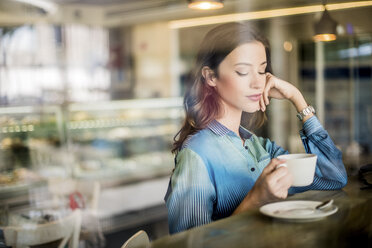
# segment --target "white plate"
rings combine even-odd
[[[319,220],[325,217],[336,213],[338,209],[337,206],[333,205],[331,207],[324,210],[316,210],[315,207],[323,202],[317,201],[281,201],[283,202],[278,202],[265,205],[260,208],[260,212],[265,215],[272,217],[281,219],[289,221],[302,222],[314,221]]]

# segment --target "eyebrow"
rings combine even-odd
[[[239,62],[241,63],[237,63],[233,66],[239,65],[243,65],[254,66],[250,63],[244,62]],[[259,65],[263,65],[268,63],[265,61],[263,62]]]

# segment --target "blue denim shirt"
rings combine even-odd
[[[260,175],[271,159],[288,152],[268,139],[258,137],[242,127],[239,129],[240,134],[245,140],[243,145],[240,137],[217,121],[212,121],[207,128],[199,131],[187,139],[175,158],[176,164],[165,199],[168,210],[169,233],[176,233],[197,226],[203,225],[215,220],[230,216],[251,189]],[[342,153],[337,149],[326,130],[322,126],[314,115],[306,121],[300,133],[306,152],[317,154],[318,158],[314,180],[311,185],[304,187],[291,187],[288,194],[292,194],[312,189],[317,190],[330,190],[339,189],[345,186],[347,182],[347,176],[342,160]]]

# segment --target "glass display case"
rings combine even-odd
[[[85,104],[72,104],[64,106],[14,107],[0,108],[0,191],[5,192],[14,191],[15,185],[27,187],[30,182],[44,180],[52,177],[99,181],[101,186],[128,183],[144,179],[168,175],[174,166],[173,157],[170,151],[172,146],[173,138],[179,129],[183,115],[181,98],[173,98],[165,99],[156,99],[127,100]]]
[[[99,180],[103,185],[107,184],[120,183],[136,180],[143,178],[168,175],[174,166],[173,157],[170,151],[172,146],[173,138],[179,129],[183,115],[181,98],[163,99],[157,99],[130,100],[91,104],[73,104],[68,106],[67,127],[67,135],[68,149],[75,155],[75,165],[73,169],[73,176],[78,179]]]
[[[39,185],[45,184],[45,176],[53,167],[57,168],[56,173],[63,174],[64,177],[68,176],[68,172],[60,160],[66,156],[59,156],[64,149],[63,142],[64,133],[62,112],[60,107],[56,106],[40,106],[36,107],[30,106],[26,107],[14,107],[0,108],[0,200],[8,200],[13,197],[29,191],[33,188]]]
[[[98,215],[90,216],[99,227],[96,231],[109,233],[126,228],[129,222],[133,225],[166,219],[166,212],[163,201],[163,197],[174,163],[171,151],[174,136],[180,128],[183,117],[182,98],[158,98],[115,101],[95,103],[84,103],[55,106],[37,106],[0,108],[0,227],[10,224],[13,216],[17,216],[17,220],[24,221],[27,217],[16,215],[26,209],[72,209],[75,203],[82,209],[92,210]]]

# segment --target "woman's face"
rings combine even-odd
[[[267,65],[265,48],[262,43],[256,41],[256,42],[245,43],[239,46],[226,56],[220,64],[218,68],[218,78],[216,78],[216,88],[225,110],[230,111],[243,111],[253,113],[260,109],[259,101],[262,95],[266,80],[265,70]]]

